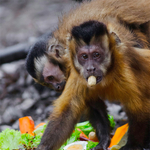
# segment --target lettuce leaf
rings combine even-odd
[[[86,150],[89,150],[97,146],[98,144],[98,142],[87,141],[89,142],[88,143],[86,147]]]
[[[20,149],[25,150],[23,149],[29,150],[35,148],[39,145],[41,138],[41,136],[39,135],[33,136],[29,134],[25,133],[27,134],[21,134],[20,131],[18,131],[11,129],[7,129],[3,131],[0,134],[0,150],[5,150]]]
[[[112,130],[113,130],[116,124],[114,120],[113,116],[108,114],[108,118],[110,122],[110,126]]]
[[[24,144],[24,148],[27,149],[31,149],[35,148],[39,145],[41,140],[41,136],[39,135],[33,136],[29,134],[25,133],[27,134],[22,134],[21,137],[21,141],[20,141],[23,146]]]
[[[79,128],[81,130],[87,135],[92,131],[94,131],[94,129],[90,123],[88,122],[90,121],[84,121],[86,122],[77,123],[77,126],[76,124],[75,128]]]
[[[16,131],[11,129],[7,129],[3,131],[0,133],[0,149],[5,150],[19,149],[21,144],[20,143],[21,139],[21,135],[20,131]]]

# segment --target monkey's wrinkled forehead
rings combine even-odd
[[[96,21],[92,20],[90,21],[84,22],[84,23],[78,26],[73,27],[72,31],[71,32],[72,35],[78,42],[81,38],[86,44],[89,44],[93,36],[94,38],[94,35],[96,39],[97,37],[105,35],[107,33],[108,33],[106,25],[101,22]]]

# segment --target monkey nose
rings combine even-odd
[[[60,90],[61,90],[61,86],[59,85],[57,85],[57,89]]]
[[[94,67],[88,67],[87,70],[87,72],[95,72],[96,68]]]

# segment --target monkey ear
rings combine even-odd
[[[61,45],[57,44],[53,44],[49,46],[48,51],[49,54],[54,54],[57,58],[61,58],[65,53],[65,50],[64,49]]]
[[[121,44],[121,40],[120,39],[117,35],[116,33],[112,32],[110,34],[115,40],[117,45],[120,45]]]

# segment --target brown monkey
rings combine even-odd
[[[59,45],[58,41],[49,34],[40,39],[31,47],[26,60],[26,66],[27,70],[31,76],[32,76],[35,81],[45,86],[52,88],[57,91],[62,92],[65,86],[66,80],[69,75],[69,67],[68,58],[66,55],[64,47],[60,44]]]
[[[149,69],[150,65],[149,59],[144,58],[141,54],[140,55],[134,47],[147,48],[148,46],[147,36],[141,32],[141,25],[149,20],[148,9],[147,9],[149,2],[141,3],[141,1],[135,6],[135,0],[131,2],[129,0],[113,1],[100,1],[96,0],[89,3],[84,3],[77,9],[72,12],[67,16],[65,16],[60,24],[59,29],[54,34],[55,38],[64,44],[66,43],[66,37],[71,60],[71,72],[64,90],[61,96],[55,101],[54,106],[55,106],[54,111],[50,117],[50,121],[40,143],[38,149],[45,150],[57,150],[69,136],[78,120],[84,109],[88,108],[90,109],[89,118],[95,129],[100,142],[94,149],[106,150],[109,144],[109,137],[108,139],[109,130],[107,126],[101,132],[99,129],[99,124],[103,124],[103,117],[98,118],[99,111],[103,108],[97,98],[98,96],[102,99],[107,99],[111,101],[118,100],[123,104],[129,119],[128,143],[120,150],[141,150],[144,148],[150,149],[149,145],[150,135],[149,127],[150,113],[149,109],[150,105],[150,99],[149,101],[150,91],[149,80],[150,73]],[[130,10],[129,16],[132,18],[133,22],[130,22],[130,19],[122,19],[126,17],[120,14],[125,11],[119,11],[117,16],[113,14],[120,7],[121,3],[130,8],[129,10],[125,7],[126,12]],[[92,75],[96,77],[97,84],[92,88],[87,85],[87,79]],[[141,12],[144,17],[135,14]],[[135,22],[137,17],[140,22]],[[101,115],[102,117],[106,110],[105,109]],[[102,141],[99,139],[105,135]],[[105,7],[106,2],[109,7]],[[126,21],[128,26],[124,26]],[[135,26],[129,25],[131,23]]]

